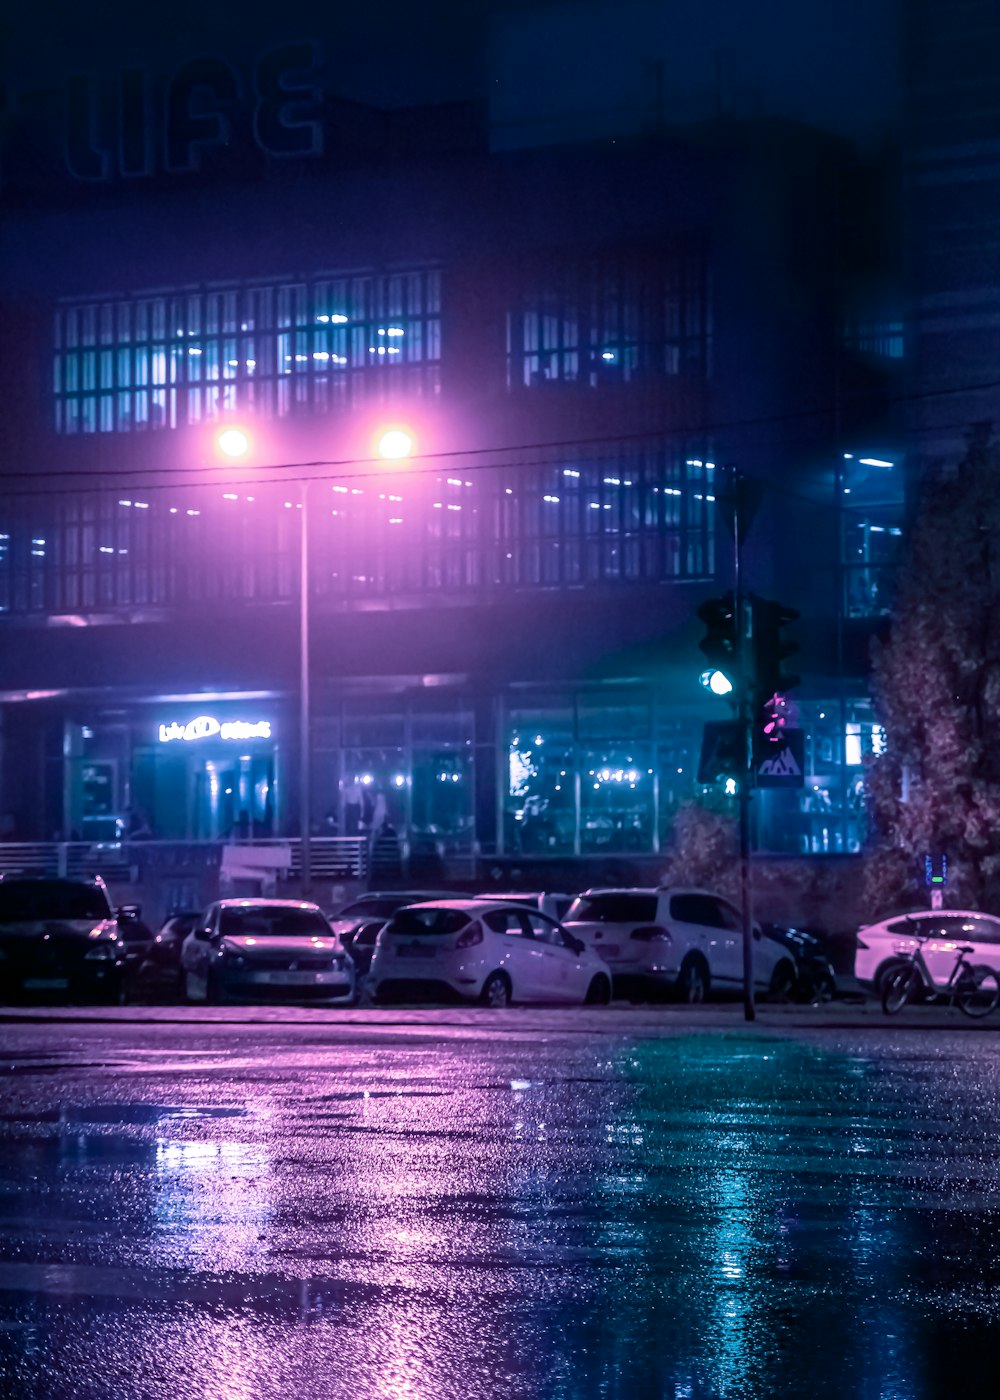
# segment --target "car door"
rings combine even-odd
[[[534,962],[531,934],[525,911],[516,908],[493,909],[481,916],[481,921],[493,936],[494,963],[505,970],[510,978],[513,997],[518,1000],[536,1000],[535,988],[538,974]]]
[[[743,982],[743,924],[741,912],[724,899],[711,896],[711,900],[718,912],[718,917],[723,930],[722,945],[724,949],[724,974],[727,980],[731,979],[741,986]],[[768,949],[763,946],[758,932],[755,928],[754,957],[754,978],[756,983],[766,984],[770,981],[773,959]]]
[[[679,940],[678,954],[681,962],[688,951],[696,950],[702,953],[708,964],[711,983],[726,990],[736,985],[741,977],[742,959],[737,960],[734,931],[727,927],[719,899],[708,894],[692,891],[673,894],[670,900],[670,930]]]
[[[538,1000],[565,1002],[577,1002],[583,1000],[586,988],[583,984],[585,974],[578,955],[567,943],[564,931],[559,924],[541,912],[527,910],[526,915],[530,936],[529,946],[532,963],[532,980],[536,990],[535,995]]]

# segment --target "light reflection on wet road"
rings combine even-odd
[[[1000,1181],[998,1037],[942,1033],[894,1038],[846,1031],[782,1036],[740,1031],[649,1037],[447,1039],[431,1044],[249,1028],[4,1027],[0,1064],[0,1395],[35,1400],[189,1400],[355,1397],[374,1400],[578,1400],[645,1400],[799,1396],[894,1400],[995,1393],[1000,1359]]]

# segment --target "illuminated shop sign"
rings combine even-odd
[[[201,715],[184,724],[176,722],[159,725],[158,736],[161,743],[176,741],[193,741],[216,738],[226,741],[240,741],[271,738],[271,724],[268,720],[249,721],[243,720],[221,721],[212,716]]]

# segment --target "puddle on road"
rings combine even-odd
[[[46,1123],[65,1125],[69,1128],[79,1125],[140,1126],[175,1120],[189,1121],[240,1118],[248,1116],[250,1110],[242,1107],[179,1106],[135,1104],[112,1105],[89,1104],[80,1106],[69,1106],[36,1112],[24,1112],[16,1114],[0,1114],[0,1122],[41,1124]]]
[[[466,1400],[712,1400],[808,1394],[812,1400],[927,1400],[938,1395],[992,1393],[1000,1344],[1000,1279],[994,1244],[1000,1197],[995,1060],[929,1058],[918,1068],[885,1052],[807,1048],[757,1039],[704,1037],[572,1052],[541,1047],[436,1049],[433,1073],[417,1053],[309,1069],[269,1066],[267,1083],[221,1069],[202,1083],[148,1081],[145,1096],[207,1098],[207,1104],[76,1105],[40,1112],[49,1084],[31,1091],[31,1113],[0,1118],[0,1394],[133,1400],[141,1376],[143,1400],[253,1395],[254,1400]],[[101,1097],[130,1092],[122,1086],[101,1083]]]

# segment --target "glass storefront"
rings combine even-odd
[[[278,735],[281,728],[273,709],[228,703],[200,707],[189,704],[138,705],[127,711],[99,711],[66,719],[63,726],[64,782],[62,830],[70,840],[109,842],[122,839],[233,841],[278,834],[284,814],[278,811]]]
[[[444,688],[362,697],[319,696],[312,732],[312,834],[368,837],[389,830],[402,854],[446,861],[475,856],[557,858],[654,855],[668,847],[677,808],[709,791],[696,783],[704,710],[680,707],[672,693],[647,685],[618,683],[553,690],[526,686],[474,697]],[[299,834],[297,713],[294,703],[223,700],[209,705],[138,702],[129,709],[79,713],[63,721],[62,821],[50,821],[67,839],[100,842],[128,839],[231,842]],[[752,807],[756,848],[763,852],[830,855],[860,851],[865,839],[864,775],[885,740],[867,699],[799,702],[795,707],[797,725],[805,731],[805,782],[800,789],[756,791]]]
[[[694,711],[678,719],[676,707],[647,687],[611,687],[561,695],[527,694],[508,700],[504,716],[506,787],[503,800],[503,854],[593,855],[655,852],[660,849],[684,782],[684,796],[694,796],[690,758],[700,741],[700,722]]]
[[[885,736],[867,699],[853,699],[843,704],[835,700],[806,702],[797,706],[797,722],[805,731],[806,770],[802,789],[774,790],[757,793],[757,845],[763,851],[815,855],[856,853],[861,850],[867,835],[864,796],[864,777],[867,766],[884,750]]]

